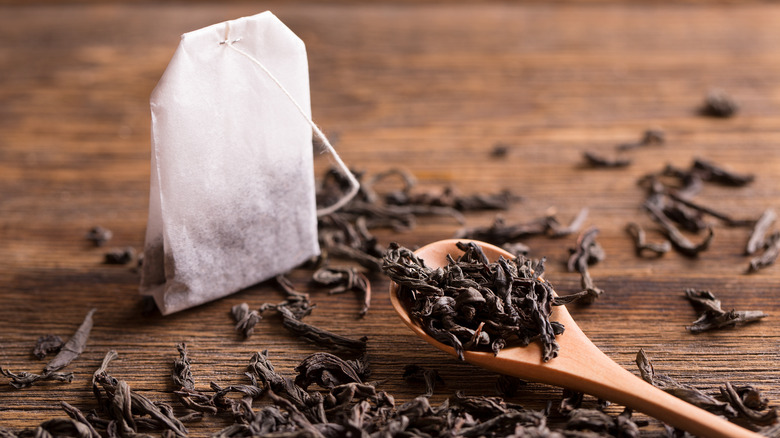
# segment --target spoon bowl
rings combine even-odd
[[[761,436],[708,412],[685,402],[653,386],[621,367],[597,348],[575,323],[565,306],[555,306],[549,320],[561,322],[565,328],[564,333],[556,337],[560,349],[557,357],[546,362],[542,360],[541,346],[536,343],[525,346],[508,346],[495,355],[491,352],[475,351],[463,351],[465,361],[492,371],[533,381],[559,386],[586,393],[629,407],[699,436],[723,438],[759,437]],[[448,265],[447,254],[455,258],[463,253],[455,244],[468,241],[452,239],[435,242],[418,249],[415,253],[430,269]],[[392,306],[407,326],[418,336],[439,349],[453,356],[457,356],[453,347],[438,342],[413,321],[398,296],[399,285],[391,282],[390,295]],[[473,241],[481,247],[489,260],[494,261],[500,256],[514,258],[511,254],[495,246],[483,242]]]

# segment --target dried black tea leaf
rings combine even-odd
[[[752,255],[762,248],[766,246],[766,235],[769,228],[775,222],[777,215],[773,208],[767,208],[755,223],[754,227],[748,241],[745,251],[746,255]]]
[[[15,388],[19,389],[28,387],[40,381],[60,381],[71,382],[73,378],[73,373],[59,373],[58,371],[67,366],[82,353],[86,345],[93,323],[92,316],[97,309],[92,309],[87,314],[84,320],[80,326],[68,341],[60,348],[59,352],[44,368],[42,373],[38,374],[27,372],[14,373],[9,370],[0,367],[0,373],[10,379],[10,385]]]
[[[685,327],[692,333],[699,333],[705,331],[731,327],[757,321],[769,315],[760,311],[725,311],[721,309],[721,302],[709,291],[704,290],[686,289],[685,295],[694,307],[701,312],[699,318],[690,326]]]
[[[671,191],[668,196],[674,201],[700,213],[706,214],[720,220],[729,227],[744,227],[753,226],[754,222],[753,220],[745,219],[735,219],[726,214],[709,207],[698,204],[687,198]],[[706,226],[699,225],[697,229],[692,230],[697,231],[706,228]]]
[[[314,272],[312,276],[312,281],[318,285],[330,287],[328,293],[333,294],[343,293],[349,291],[354,291],[361,300],[362,305],[359,316],[365,316],[370,306],[371,296],[370,284],[365,275],[359,272],[354,267],[338,268],[323,267]]]
[[[44,374],[48,374],[59,370],[67,366],[83,352],[93,326],[93,315],[97,309],[91,309],[85,317],[82,323],[76,331],[64,345],[59,352],[44,368]]]
[[[101,436],[95,429],[83,413],[77,408],[64,401],[61,401],[61,407],[71,419],[79,424],[79,436],[86,438],[101,438]]]
[[[93,391],[101,407],[111,420],[107,428],[115,428],[117,431],[107,431],[109,436],[137,436],[139,428],[147,428],[159,431],[169,430],[177,436],[186,437],[187,431],[183,424],[175,416],[171,407],[161,402],[154,402],[146,397],[131,390],[127,382],[115,378],[108,374],[107,368],[110,361],[117,357],[116,352],[112,350],[107,353],[100,368],[93,374]]]
[[[246,338],[250,337],[253,333],[255,325],[260,321],[261,317],[258,312],[254,310],[250,310],[247,303],[241,303],[231,308],[231,314],[236,322],[235,330],[240,332]]]
[[[276,276],[276,284],[287,294],[287,300],[276,304],[266,303],[261,305],[258,313],[262,315],[265,311],[271,310],[276,312],[282,317],[282,326],[288,331],[302,339],[324,348],[332,349],[356,356],[359,356],[365,352],[367,338],[354,339],[333,333],[302,321],[306,316],[310,314],[314,307],[311,303],[308,294],[297,291],[292,283],[285,276]]]
[[[194,379],[190,367],[191,362],[188,353],[186,343],[181,343],[176,346],[180,356],[173,362],[173,370],[171,376],[175,386],[187,390],[194,390]]]
[[[412,186],[408,186],[402,191],[391,192],[385,199],[388,204],[398,206],[439,207],[451,208],[458,211],[501,210],[508,210],[511,204],[521,199],[508,190],[487,194],[480,193],[468,195],[461,195],[452,187],[445,187],[441,190],[412,192]]]
[[[737,412],[727,403],[718,400],[689,385],[679,383],[674,379],[666,375],[656,373],[652,364],[642,348],[637,352],[636,363],[639,369],[642,379],[654,386],[670,394],[696,406],[715,414],[724,416],[728,418],[732,418],[737,416]]]
[[[618,145],[616,149],[623,151],[633,149],[644,146],[653,145],[659,145],[665,143],[665,134],[663,130],[657,129],[649,129],[644,132],[642,137],[639,141],[630,143],[626,143]]]
[[[575,233],[584,225],[589,213],[589,209],[583,207],[569,225],[565,226],[560,224],[554,214],[548,215],[548,225],[549,229],[546,233],[551,237],[558,238],[567,236]]]
[[[40,336],[36,342],[36,344],[33,350],[33,354],[39,359],[43,359],[49,354],[55,353],[59,352],[62,347],[64,343],[60,337],[55,335],[47,335],[45,336]]]
[[[648,253],[655,257],[659,257],[668,252],[671,248],[669,241],[665,241],[658,243],[647,242],[644,229],[638,224],[633,222],[626,225],[626,230],[632,237],[635,243],[635,250],[638,257],[644,257]]]
[[[684,236],[664,213],[658,209],[654,202],[646,202],[644,205],[647,211],[651,212],[651,217],[660,225],[676,250],[686,256],[695,257],[708,248],[714,236],[713,228],[708,228],[708,235],[700,243],[696,244],[692,243],[688,238]]]
[[[621,168],[629,166],[632,162],[629,158],[609,158],[590,151],[585,151],[583,156],[588,166],[596,168]]]
[[[599,232],[597,228],[592,227],[579,235],[577,241],[577,246],[573,249],[567,263],[567,267],[570,272],[576,271],[580,273],[583,291],[587,293],[584,303],[591,303],[597,298],[605,292],[595,286],[589,272],[588,266],[599,262],[604,259],[605,255],[602,248],[595,240]]]
[[[17,389],[27,388],[40,381],[58,381],[71,382],[73,378],[73,373],[68,373],[50,372],[41,374],[37,374],[23,371],[18,373],[15,373],[0,366],[0,374],[10,379],[8,384]]]
[[[282,316],[282,324],[287,330],[301,338],[320,347],[327,348],[355,355],[363,354],[366,350],[367,346],[367,338],[354,339],[333,333],[297,319],[290,309],[285,306],[276,306],[275,310]]]
[[[114,249],[104,254],[104,264],[123,265],[132,262],[135,257],[135,252],[134,248],[130,247],[127,247],[119,249]]]
[[[536,341],[542,345],[543,360],[548,361],[557,355],[558,345],[555,339],[556,332],[562,332],[562,326],[549,320],[555,294],[550,283],[540,278],[544,270],[543,261],[535,262],[521,258],[509,260],[502,258],[490,264],[482,249],[474,242],[456,244],[463,254],[456,260],[450,258],[449,264],[442,268],[430,269],[410,250],[392,242],[385,256],[384,271],[399,287],[398,293],[411,318],[436,340],[452,347],[462,361],[464,350],[484,350],[496,353],[508,343],[524,346]]]
[[[537,219],[524,224],[507,225],[501,216],[497,216],[492,225],[485,227],[466,228],[458,231],[454,237],[458,239],[480,240],[497,245],[501,245],[527,237],[546,233],[549,227],[548,218]]]
[[[546,234],[551,237],[563,237],[577,232],[584,223],[588,215],[588,209],[583,207],[569,225],[562,225],[558,220],[554,212],[526,223],[507,225],[502,216],[497,216],[491,226],[483,227],[465,228],[458,231],[455,236],[456,239],[480,240],[497,245],[503,245],[512,244],[518,240],[527,237]],[[528,247],[520,246],[518,250],[523,250]],[[514,254],[517,252],[509,250]]]
[[[753,182],[756,177],[752,174],[742,174],[731,171],[711,161],[700,158],[696,158],[691,167],[692,171],[699,175],[703,180],[717,183],[729,186],[744,186]]]
[[[759,412],[767,407],[766,400],[762,398],[759,392],[751,386],[734,388],[729,382],[726,382],[724,387],[720,387],[721,394],[738,413],[742,417],[746,418],[753,424],[767,426],[777,422],[778,416],[777,408],[770,409],[763,413]]]
[[[506,190],[495,193],[480,193],[460,196],[452,186],[434,190],[415,190],[416,181],[413,175],[400,169],[391,169],[368,178],[361,172],[353,172],[361,182],[361,188],[353,200],[332,214],[319,218],[318,230],[319,240],[322,251],[321,260],[322,264],[333,258],[355,261],[372,273],[381,271],[381,259],[384,249],[369,231],[376,228],[391,228],[397,231],[407,230],[414,227],[418,218],[424,216],[450,216],[463,225],[465,219],[461,211],[507,209],[521,198]],[[338,170],[330,169],[318,184],[317,203],[321,205],[329,205],[341,197],[349,187],[349,182]],[[380,197],[373,187],[384,179],[393,176],[401,177],[403,188]]]
[[[313,382],[322,388],[329,389],[350,383],[362,383],[368,374],[368,368],[365,359],[349,360],[342,359],[330,353],[321,352],[310,355],[303,360],[295,369],[298,373],[295,379],[295,384],[306,390]]]
[[[107,229],[100,226],[95,226],[89,230],[85,237],[88,240],[92,242],[97,247],[101,247],[113,237],[112,231]]]
[[[491,150],[490,156],[494,158],[502,158],[506,157],[509,153],[510,147],[508,144],[502,143],[496,143]]]
[[[403,379],[408,382],[425,382],[426,392],[422,395],[425,397],[431,397],[434,393],[435,388],[437,384],[444,384],[444,380],[439,375],[438,371],[434,369],[428,369],[415,364],[412,364],[404,366]]]
[[[591,437],[595,435],[571,435],[571,431],[586,431],[594,433],[599,437],[619,437],[636,438],[640,437],[639,425],[631,419],[632,413],[630,409],[626,408],[622,413],[615,417],[613,417],[599,410],[591,409],[575,409],[569,414],[569,418],[566,424],[565,436],[578,437]]]
[[[736,114],[739,107],[737,103],[727,94],[723,90],[717,89],[713,89],[707,93],[703,107],[701,109],[701,113],[707,116],[723,118],[729,118]]]
[[[747,272],[750,273],[759,271],[759,270],[767,267],[773,265],[780,254],[780,232],[774,232],[764,241],[764,252],[761,254],[752,258],[749,263]]]

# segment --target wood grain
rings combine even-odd
[[[658,260],[637,259],[623,227],[632,220],[654,228],[638,209],[644,196],[636,179],[669,163],[685,167],[698,155],[756,175],[756,183],[744,188],[707,187],[698,198],[734,215],[755,218],[780,199],[780,30],[779,6],[607,4],[586,5],[434,4],[265,4],[306,42],[309,55],[314,120],[336,139],[342,158],[353,167],[375,173],[393,167],[409,168],[428,189],[451,183],[466,194],[510,188],[525,199],[503,215],[508,222],[529,221],[554,206],[562,218],[571,218],[584,206],[592,210],[587,224],[599,226],[607,258],[590,272],[607,294],[589,307],[570,306],[571,313],[585,333],[609,356],[632,372],[635,353],[643,347],[661,371],[713,394],[723,382],[756,384],[777,405],[780,398],[779,266],[745,276],[748,259],[742,253],[749,231],[718,226],[711,249],[694,260],[670,253]],[[121,354],[111,371],[151,398],[173,402],[169,373],[177,342],[189,343],[197,387],[242,382],[244,367],[254,350],[268,349],[275,366],[286,374],[316,348],[288,336],[273,317],[260,322],[253,337],[245,342],[234,332],[228,310],[244,300],[254,306],[281,297],[270,285],[259,285],[222,300],[168,317],[141,317],[137,274],[128,268],[102,265],[104,249],[91,247],[83,238],[90,226],[101,225],[115,231],[109,247],[142,247],[148,200],[149,160],[149,94],[173,53],[181,33],[224,20],[260,12],[254,4],[0,6],[0,366],[34,372],[44,366],[30,355],[37,336],[49,333],[69,337],[90,307],[98,307],[88,350],[68,368],[78,376],[72,384],[49,384],[19,391],[0,384],[0,425],[19,429],[61,415],[59,399],[86,410],[94,408],[88,378],[109,348]],[[318,306],[309,321],[344,335],[368,335],[373,378],[401,402],[424,392],[424,388],[401,380],[403,365],[413,363],[438,369],[446,382],[431,399],[438,403],[457,390],[492,395],[495,375],[455,361],[413,337],[393,313],[386,295],[388,281],[377,277],[370,314],[358,320],[359,301],[312,291]],[[683,328],[697,316],[682,295],[690,287],[713,290],[727,308],[763,310],[771,315],[762,322],[732,330],[691,335]],[[584,149],[610,154],[616,144],[637,140],[651,126],[665,130],[666,145],[636,150],[632,167],[610,171],[582,168]],[[580,280],[563,266],[574,239],[529,238],[533,257],[548,257],[547,277],[562,294],[577,291]],[[424,219],[410,232],[377,231],[380,241],[414,246],[453,236],[459,225],[447,219]],[[697,115],[706,91],[715,86],[726,90],[742,104],[738,117],[720,120]],[[560,389],[529,383],[514,400],[534,409],[559,400]],[[221,429],[230,419],[220,417],[187,426],[198,437]],[[469,215],[468,226],[489,224],[495,215],[484,213]],[[496,159],[489,154],[496,142],[509,145],[508,157]],[[293,282],[306,290],[306,272],[293,274]],[[315,163],[318,175],[329,165],[322,157]]]

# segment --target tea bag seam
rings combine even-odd
[[[247,52],[235,46],[234,43],[239,42],[241,37],[231,40],[229,39],[230,24],[226,22],[225,39],[219,43],[232,49],[249,60],[262,70],[279,88],[309,124],[327,151],[331,153],[336,163],[348,180],[350,184],[350,190],[343,197],[333,204],[327,207],[317,208],[316,213],[318,217],[325,216],[334,212],[349,202],[358,192],[360,185],[355,177],[340,157],[325,135],[298,103],[295,99],[277,78],[256,58]]]

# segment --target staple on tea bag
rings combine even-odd
[[[270,12],[210,26],[185,34],[151,97],[152,121],[152,164],[149,212],[140,292],[153,296],[163,315],[214,300],[289,270],[319,253],[316,216],[335,211],[357,192],[359,185],[311,117],[306,54],[304,43]],[[333,205],[317,209],[315,203],[312,148],[312,131],[317,135],[353,184],[349,194]]]

